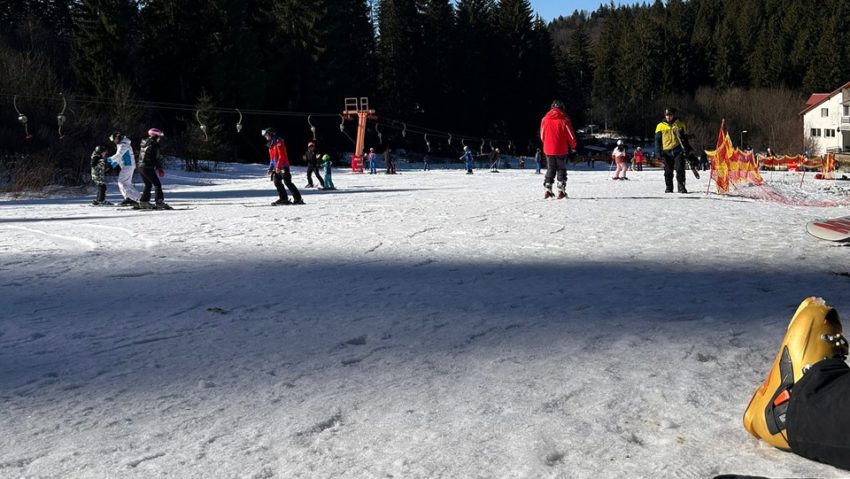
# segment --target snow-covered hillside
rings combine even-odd
[[[172,478],[704,478],[726,473],[838,478],[848,473],[775,450],[747,435],[740,419],[753,390],[764,379],[790,316],[803,298],[818,294],[850,319],[850,249],[808,236],[804,225],[811,219],[849,215],[850,208],[800,207],[706,194],[707,180],[687,180],[692,195],[665,194],[661,171],[632,172],[629,181],[611,181],[606,168],[570,170],[567,200],[543,200],[542,177],[527,169],[465,175],[461,170],[403,171],[401,175],[335,173],[336,191],[303,190],[305,206],[270,207],[274,190],[261,165],[235,165],[215,174],[193,175],[171,170],[164,179],[167,201],[188,211],[142,211],[87,206],[92,196],[0,200],[0,477]],[[806,180],[801,189],[811,199],[847,199],[850,183]],[[777,172],[769,181],[779,189],[799,195],[800,175]],[[297,186],[305,184],[304,169],[294,172]]]

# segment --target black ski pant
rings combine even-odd
[[[292,194],[294,202],[298,202],[302,200],[300,192],[292,182],[292,178],[289,167],[284,167],[280,173],[274,172],[273,175],[273,181],[279,195],[280,200],[288,202],[287,187]]]
[[[566,167],[566,163],[567,155],[561,155],[557,156],[551,155],[546,155],[547,169],[543,185],[548,187],[552,185],[557,175],[557,179],[559,183],[566,182],[567,178]]]
[[[106,195],[106,188],[107,190],[106,184],[98,184],[97,187],[96,201],[101,202],[105,201]]]
[[[164,196],[161,182],[154,168],[152,167],[143,167],[138,170],[144,182],[144,189],[139,202],[149,202],[151,197],[151,191],[153,187],[155,190],[155,201],[161,204],[164,200]]]
[[[324,187],[324,181],[319,172],[319,167],[316,165],[312,165],[308,164],[307,169],[307,182],[308,186],[313,186],[312,176],[314,172],[317,179],[320,185],[320,186]]]
[[[666,190],[672,192],[673,190],[673,182],[674,170],[679,190],[683,190],[685,185],[686,178],[685,171],[685,159],[684,152],[679,148],[672,150],[664,150],[661,154],[664,170],[664,175]]]
[[[793,387],[786,417],[786,425],[789,444],[793,452],[806,458],[844,469],[850,470],[850,368],[842,359],[826,359],[813,365]]]

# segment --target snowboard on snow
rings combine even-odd
[[[846,242],[850,241],[850,216],[846,216],[832,219],[818,220],[809,222],[806,227],[808,233],[820,239],[836,242]]]

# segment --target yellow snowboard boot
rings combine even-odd
[[[745,412],[743,419],[744,427],[754,436],[778,448],[788,450],[789,446],[786,433],[785,416],[794,385],[812,365],[824,359],[833,358],[846,358],[848,351],[848,344],[842,334],[842,330],[837,311],[827,305],[823,298],[809,297],[802,302],[788,325],[786,333],[766,380],[755,392]]]

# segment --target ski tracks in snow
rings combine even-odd
[[[16,231],[33,236],[43,245],[47,242],[53,244],[61,250],[66,251],[72,251],[91,252],[105,248],[114,243],[118,243],[115,231],[137,241],[129,244],[139,244],[146,249],[150,249],[156,246],[159,242],[127,228],[85,223],[74,225],[81,227],[74,236],[52,233],[39,229],[21,226],[4,226],[3,229]],[[97,230],[114,232],[111,234],[96,234]],[[123,245],[127,245],[127,242],[119,242]]]

